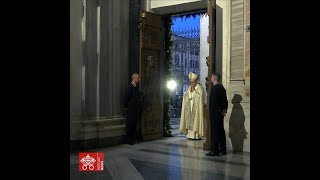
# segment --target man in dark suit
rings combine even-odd
[[[126,129],[127,137],[128,144],[132,145],[134,144],[136,128],[138,119],[139,107],[139,100],[140,96],[138,84],[140,80],[139,74],[135,73],[132,76],[132,81],[129,83],[125,97],[124,104],[127,115]]]
[[[209,106],[209,110],[211,133],[211,138],[213,141],[212,143],[213,147],[211,151],[205,155],[212,156],[218,156],[220,152],[221,153],[225,155],[226,153],[227,155],[226,148],[226,137],[224,127],[224,117],[227,111],[228,107],[228,103],[225,88],[220,84],[219,83],[221,79],[221,75],[217,73],[213,73],[211,80],[213,87],[211,88]]]

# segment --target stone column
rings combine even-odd
[[[93,0],[87,0],[86,3],[86,39],[84,43],[84,54],[85,76],[85,111],[86,116],[90,118],[92,117],[96,117],[96,113],[97,87],[97,1]]]
[[[82,0],[70,0],[70,15],[70,140],[76,140],[79,136],[79,127],[74,126],[73,122],[78,120],[81,116],[81,107],[82,103],[81,98],[81,78],[83,59],[83,54],[82,47],[83,49],[82,38],[82,21],[83,13],[82,9],[83,5],[82,4]]]
[[[72,103],[78,105],[71,108],[75,109],[81,107],[81,99],[76,102],[76,97],[80,96],[78,91],[82,91],[84,103],[82,112],[83,118],[78,121],[71,122],[71,134],[79,133],[76,139],[81,141],[77,145],[86,148],[94,148],[114,144],[118,144],[122,142],[122,135],[125,135],[125,118],[122,116],[123,112],[123,100],[128,80],[129,18],[129,0],[86,0],[85,15],[86,13],[85,32],[85,36],[83,44],[83,55],[79,49],[74,51],[75,47],[79,46],[75,40],[77,38],[81,38],[81,26],[81,22],[75,22],[76,11],[82,11],[81,4],[78,9],[72,2],[77,0],[72,0],[71,5],[71,23],[73,23],[71,30],[71,70],[75,69],[78,71],[71,71],[71,83],[74,88],[71,93]],[[84,79],[80,85],[82,76],[81,71],[83,66],[85,70],[84,75]],[[83,65],[81,58],[75,60],[78,52],[83,56]],[[78,110],[70,110],[75,113]]]
[[[112,101],[112,94],[114,90],[111,83],[113,77],[112,70],[112,66],[111,66],[113,61],[112,56],[112,49],[113,47],[112,43],[113,33],[112,27],[113,19],[113,9],[112,4],[113,0],[102,0],[100,4],[101,14],[101,39],[100,62],[100,116],[105,117],[112,116],[112,109],[113,107],[111,103]]]
[[[113,36],[112,43],[113,41],[112,62],[112,66],[111,64],[113,76],[112,80],[112,86],[115,91],[113,91],[112,102],[112,115],[118,115],[122,114],[124,110],[123,99],[124,93],[127,85],[128,73],[128,63],[129,35],[129,0],[113,0],[113,10],[114,8],[113,15]]]
[[[123,115],[123,102],[125,90],[128,83],[129,51],[129,0],[110,0],[106,1],[101,1],[101,43],[100,76],[100,116],[106,117],[111,116],[119,116]]]
[[[120,17],[122,13],[121,1],[117,0],[112,0],[113,15],[112,26],[112,34],[113,36],[111,41],[112,41],[112,54],[111,58],[113,63],[111,64],[110,64],[112,75],[112,87],[113,91],[112,96],[112,104],[110,104],[112,107],[112,114],[114,115],[118,113],[120,114],[120,99],[121,101],[120,95],[121,87],[119,82],[121,82],[120,80],[121,70],[121,66],[120,64],[122,60],[121,58],[122,58],[120,53],[124,50],[124,47],[121,47],[121,30],[122,32],[121,23],[121,19]]]
[[[101,104],[100,110],[102,116],[119,116],[123,114],[123,105],[124,93],[128,82],[129,50],[129,0],[109,0],[105,2],[103,0],[101,3],[101,7],[104,11],[101,11],[102,21],[101,28],[102,26],[101,35],[102,39],[101,56],[101,63],[100,72],[101,86],[100,91],[103,102],[99,103]]]

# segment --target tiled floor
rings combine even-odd
[[[132,180],[136,179],[155,180],[162,180],[171,179],[175,180],[182,179],[190,180],[197,179],[215,179],[219,180],[250,179],[250,154],[248,153],[234,154],[231,152],[224,156],[214,157],[209,157],[205,155],[206,151],[202,149],[204,140],[196,141],[188,140],[184,135],[180,134],[174,122],[172,122],[172,134],[176,137],[165,138],[158,140],[136,144],[132,146],[126,144],[114,147],[104,149],[90,150],[95,151],[104,152],[105,158],[105,170],[102,172],[96,172],[84,173],[78,171],[77,155],[71,155],[71,180],[82,180],[97,179],[102,180],[115,179]]]

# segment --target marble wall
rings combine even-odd
[[[245,141],[244,151],[249,151],[250,153],[250,31],[246,32],[245,30],[244,35],[244,54],[245,76],[244,74],[245,82],[245,91],[244,95],[248,101],[246,102],[245,109],[246,117],[245,126],[247,130],[247,138]],[[248,25],[250,25],[250,0],[244,0],[244,23],[245,27]]]
[[[250,33],[250,30],[245,32],[245,40],[244,44],[245,50],[245,78],[250,78]],[[250,0],[245,0],[244,15],[244,22],[245,28],[251,27],[250,26]]]
[[[203,86],[205,90],[206,86],[206,79],[205,79],[208,75],[208,67],[206,63],[206,57],[209,56],[209,43],[207,42],[207,38],[209,34],[209,30],[208,27],[209,23],[209,19],[208,15],[205,15],[200,18],[200,75],[201,79],[199,79],[200,82]],[[207,91],[204,91],[204,101],[207,105]]]
[[[226,77],[224,83],[226,81],[229,104],[228,114],[226,118],[225,125],[228,146],[235,151],[243,151],[250,152],[250,81],[250,74],[245,78],[245,62],[248,60],[249,54],[245,55],[245,35],[246,37],[245,30],[245,3],[250,1],[244,0],[231,0],[229,1],[224,1],[225,4],[221,3],[221,5],[223,11],[225,6],[229,16],[223,16],[223,20],[231,20],[227,26],[227,31],[229,30],[227,38],[230,44],[227,48],[230,53],[227,57],[228,57],[224,64],[227,64],[226,70],[227,72],[223,73]],[[217,0],[217,5],[222,1]]]
[[[216,51],[216,61],[218,61],[217,65],[219,66],[218,71],[222,76],[222,83],[225,88],[228,89],[229,82],[230,78],[230,31],[231,24],[230,17],[230,6],[231,0],[217,0],[216,3],[216,16],[217,29],[216,27],[217,32],[216,36],[217,40]]]

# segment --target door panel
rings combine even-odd
[[[143,22],[141,27],[140,25],[140,70],[141,78],[140,87],[144,94],[142,100],[141,130],[142,138],[143,141],[149,140],[158,139],[162,137],[162,131],[163,127],[161,119],[163,113],[161,101],[160,90],[161,86],[160,81],[160,57],[161,43],[160,39],[161,25],[161,16],[150,13],[141,10],[140,15],[140,22]]]

